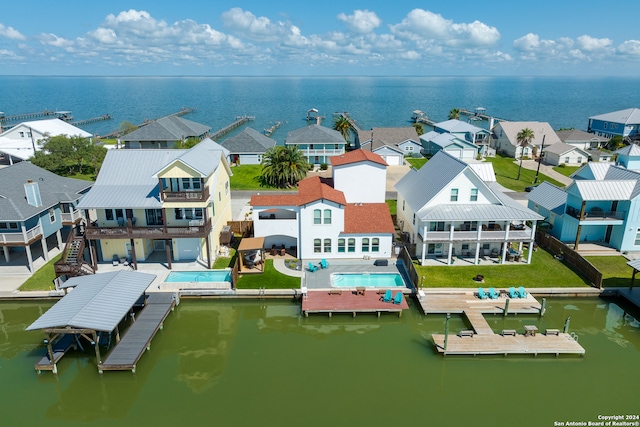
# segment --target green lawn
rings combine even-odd
[[[603,287],[629,287],[633,269],[626,264],[628,260],[622,256],[589,256],[591,257],[584,257],[599,270],[603,275]]]
[[[265,271],[261,274],[249,274],[241,275],[236,285],[236,288],[241,289],[257,289],[261,288],[270,289],[300,289],[300,278],[284,275],[278,272],[273,266],[273,260],[267,259],[265,262]]]
[[[466,266],[429,266],[425,267],[414,264],[420,277],[424,276],[424,287],[478,288],[478,283],[473,280],[476,275],[480,274],[485,276],[485,282],[481,285],[485,287],[505,288],[523,286],[527,288],[554,287],[572,287],[589,286],[587,282],[574,272],[566,265],[560,261],[554,259],[550,253],[540,248],[533,255],[531,265],[480,265],[476,266],[470,265]],[[526,250],[523,256],[527,256]]]
[[[52,281],[55,277],[54,263],[61,259],[62,254],[59,254],[38,270],[18,289],[21,291],[47,291],[55,289]]]
[[[496,176],[497,182],[507,188],[517,191],[523,191],[528,186],[532,185],[535,179],[536,171],[526,169],[522,167],[520,180],[517,180],[519,165],[513,158],[503,156],[499,154],[495,157],[486,159],[492,163]],[[565,185],[543,174],[539,174],[538,178],[538,182],[547,181],[562,188]]]
[[[420,169],[428,160],[427,158],[405,158],[405,159],[412,167],[416,169]]]
[[[395,200],[386,200],[386,202],[388,206],[390,211],[390,215],[396,215],[397,213],[397,201]]]
[[[570,166],[563,165],[559,166],[556,166],[552,168],[557,172],[566,176],[569,176],[581,167],[582,166]]]
[[[260,179],[261,165],[241,165],[230,168],[233,174],[230,178],[230,182],[231,190],[270,190],[268,189],[284,191],[285,190],[297,190],[297,188],[286,189],[282,189],[262,184]]]

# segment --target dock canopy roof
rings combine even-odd
[[[65,283],[71,286],[75,283],[75,289],[66,295],[36,321],[29,326],[28,330],[65,328],[86,329],[109,332],[113,331],[143,293],[156,277],[152,274],[121,270],[122,271],[75,277],[70,279]]]

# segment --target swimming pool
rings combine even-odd
[[[333,287],[345,288],[362,286],[367,287],[404,287],[405,285],[401,275],[397,273],[331,273],[331,283]]]
[[[211,271],[178,271],[170,272],[168,276],[165,278],[164,282],[231,282],[231,275],[230,270],[213,270]]]

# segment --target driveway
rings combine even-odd
[[[562,183],[567,186],[573,183],[573,179],[566,176],[555,171],[552,166],[541,163],[540,166],[540,173],[544,174]],[[538,162],[534,160],[523,160],[522,165],[525,168],[531,170],[537,170],[538,166]]]

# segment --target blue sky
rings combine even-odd
[[[7,1],[0,9],[0,74],[9,75],[508,75],[637,75],[640,64],[639,0],[540,0],[535,2],[510,0],[406,1],[247,1],[234,3],[217,1],[104,1],[70,0],[59,2],[39,1]]]

